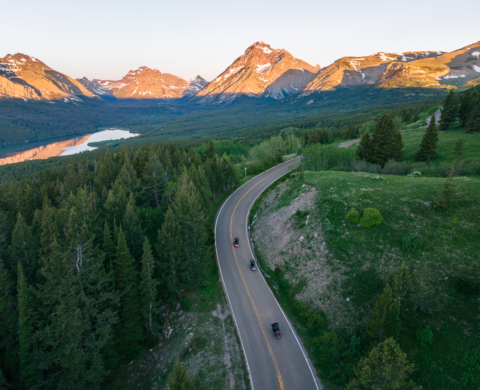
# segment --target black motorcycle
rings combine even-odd
[[[257,267],[256,269],[256,264],[254,260],[252,260],[254,259],[250,260],[250,267],[252,271],[256,271]]]
[[[234,247],[238,248],[239,246],[239,238],[236,237],[234,240]]]
[[[279,339],[280,337],[281,339],[281,334],[278,323],[274,323],[270,326],[272,326],[272,329],[274,333],[275,338]]]

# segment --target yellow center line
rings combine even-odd
[[[251,295],[245,280],[238,261],[234,247],[233,249],[233,253],[238,270],[243,282],[245,288],[248,295],[264,337],[266,342],[274,364],[276,371],[279,383],[281,390],[285,390],[284,384],[275,356],[263,327],[260,317],[253,299]],[[230,234],[231,242],[233,242],[232,226],[233,222],[233,218],[236,210],[239,204],[243,199],[253,188],[264,180],[273,175],[281,170],[286,168],[296,163],[295,162],[279,169],[262,179],[257,183],[250,188],[240,199],[235,206],[235,207],[231,216],[230,225]]]

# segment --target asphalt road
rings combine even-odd
[[[249,211],[258,196],[271,184],[286,173],[299,162],[299,157],[281,164],[255,177],[238,189],[226,200],[217,216],[215,230],[217,257],[224,286],[245,353],[253,390],[294,390],[320,390],[321,386],[312,369],[311,364],[301,343],[259,270],[251,271],[249,262],[253,257],[248,238],[247,227]],[[282,339],[275,339],[270,325],[278,321],[282,335]],[[239,249],[233,246],[233,241],[236,236],[240,241]]]
[[[339,147],[346,148],[350,147],[351,145],[359,143],[360,139],[358,139],[356,140],[344,142],[340,144],[339,143]]]

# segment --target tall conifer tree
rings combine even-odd
[[[457,115],[457,100],[455,92],[451,89],[449,93],[444,100],[444,104],[441,110],[441,115],[439,125],[440,130],[448,130],[456,119]]]
[[[15,360],[14,355],[14,348],[17,342],[18,322],[17,300],[15,294],[14,283],[4,265],[2,258],[0,256],[0,329],[2,330],[0,333],[0,355],[4,358],[0,358],[0,363],[4,363],[4,367],[13,368]]]
[[[34,336],[35,330],[34,325],[37,321],[35,309],[36,306],[32,290],[25,275],[21,261],[18,264],[18,281],[17,286],[18,294],[17,296],[19,308],[19,350],[20,368],[22,376],[22,383],[25,388],[32,388],[37,382],[41,374],[37,369],[35,359],[35,345]]]
[[[432,116],[430,123],[423,137],[420,145],[420,149],[415,155],[415,160],[420,161],[428,161],[433,160],[436,156],[436,150],[438,139],[438,133],[435,121],[435,116]]]
[[[140,219],[135,201],[133,194],[131,194],[127,205],[125,213],[123,218],[122,227],[131,255],[135,261],[137,270],[140,271],[140,262],[142,251],[142,242],[144,235]]]
[[[391,336],[390,332],[396,328],[394,324],[396,319],[391,314],[393,304],[392,297],[392,288],[387,284],[387,285],[376,301],[375,308],[368,321],[366,332],[367,339],[371,345],[375,345],[380,342]]]
[[[468,126],[466,132],[469,133],[476,133],[480,132],[480,97],[477,97],[475,105],[469,117]]]
[[[107,269],[109,270],[115,256],[115,247],[112,238],[112,236],[110,228],[106,220],[105,220],[104,224],[103,239],[103,245],[102,249],[105,254],[106,265],[108,265]]]
[[[115,312],[110,307],[116,296],[109,291],[110,279],[104,269],[104,257],[93,243],[95,237],[92,227],[86,222],[95,223],[95,217],[92,209],[81,205],[89,200],[84,189],[80,189],[77,195],[77,206],[71,208],[66,228],[66,242],[63,250],[54,240],[50,252],[50,259],[41,270],[46,282],[39,287],[39,293],[46,311],[57,315],[50,316],[45,327],[39,334],[42,347],[41,365],[46,374],[47,382],[60,388],[82,389],[87,388],[96,389],[100,387],[106,375],[103,358],[100,352],[113,338],[112,326],[117,320]],[[49,351],[52,345],[56,347]],[[57,366],[61,368],[60,374]]]
[[[368,162],[373,162],[373,151],[374,147],[372,138],[369,132],[368,131],[363,134],[363,135],[361,139],[357,148],[357,154],[359,158],[359,159],[364,160]]]
[[[157,248],[157,252],[160,260],[157,274],[163,287],[168,293],[172,294],[187,288],[188,274],[189,276],[188,264],[185,260],[186,256],[186,249],[183,244],[181,227],[173,210],[170,206],[166,213],[164,222],[159,232],[159,242]]]
[[[467,123],[468,119],[472,106],[473,97],[472,90],[473,89],[469,88],[464,95],[461,102],[459,109],[459,118],[461,122],[461,123],[463,127]]]
[[[463,155],[463,140],[461,139],[459,139],[455,144],[453,152],[455,158],[457,159],[461,159]]]
[[[122,295],[120,301],[120,315],[121,321],[117,326],[117,339],[119,343],[119,351],[121,356],[126,357],[131,357],[138,349],[138,343],[143,340],[142,320],[141,311],[141,302],[138,290],[138,274],[135,268],[135,263],[130,254],[124,234],[120,230],[118,237],[117,253],[115,263],[115,287]]]
[[[402,153],[403,143],[400,131],[396,128],[394,123],[389,114],[385,113],[377,122],[374,134],[373,135],[373,156],[372,160],[383,167],[389,159],[394,159],[398,161],[402,158]]]
[[[143,199],[146,205],[147,204],[154,207],[159,207],[162,203],[165,190],[167,183],[165,179],[165,169],[156,155],[152,154],[149,159],[144,168],[142,178]]]
[[[156,321],[156,316],[159,312],[157,297],[157,289],[158,281],[154,278],[155,262],[149,241],[147,237],[145,237],[143,247],[142,264],[142,268],[140,276],[140,295],[142,299],[142,312],[144,320],[144,327],[152,334],[157,326]]]
[[[20,212],[17,217],[17,221],[12,234],[12,239],[10,247],[10,257],[12,262],[8,267],[16,278],[16,268],[19,262],[21,264],[27,280],[31,283],[35,280],[35,275],[38,267],[37,258],[37,251],[34,245],[34,242],[30,228]]]

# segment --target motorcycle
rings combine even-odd
[[[274,323],[270,326],[272,326],[272,329],[274,333],[275,338],[277,339],[281,338],[281,334],[278,323]]]
[[[234,241],[234,247],[238,248],[239,246],[239,238],[235,238]]]
[[[256,264],[254,260],[251,260],[250,263],[250,267],[252,271],[256,271],[257,267],[256,269]]]

